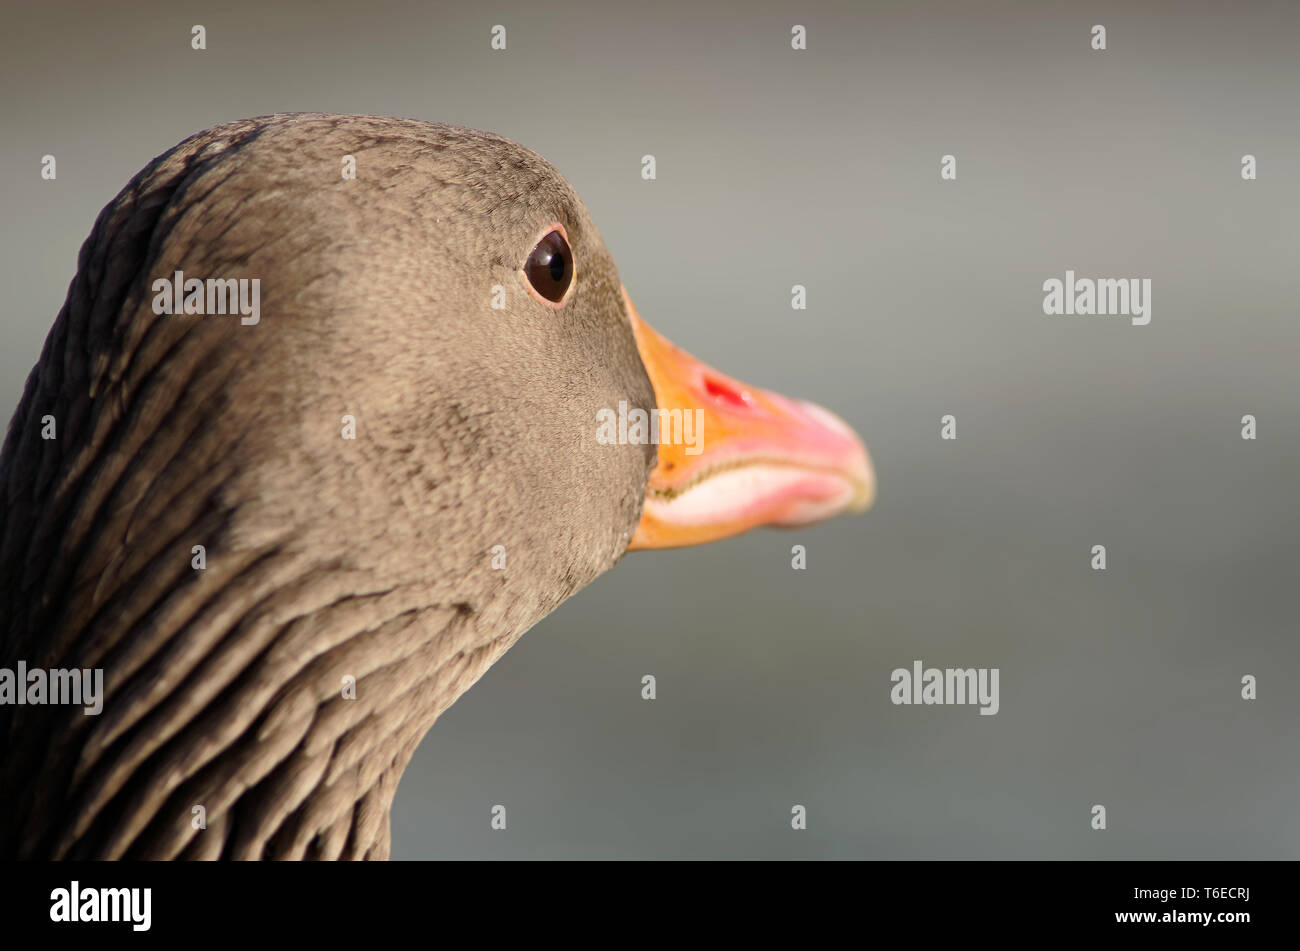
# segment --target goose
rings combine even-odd
[[[283,114],[223,124],[192,136],[148,164],[101,213],[80,251],[76,274],[11,421],[0,461],[0,856],[25,859],[387,859],[390,849],[389,811],[400,776],[424,733],[524,632],[632,550],[702,544],[761,526],[798,526],[870,506],[875,478],[863,441],[829,410],[741,383],[682,352],[638,316],[583,202],[542,157],[494,133],[392,117]],[[32,693],[33,671],[103,673],[99,712]]]

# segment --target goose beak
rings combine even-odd
[[[752,387],[717,371],[674,346],[641,320],[624,288],[623,295],[642,360],[655,391],[658,410],[658,461],[649,478],[643,514],[628,550],[689,546],[725,538],[759,526],[800,527],[845,512],[864,512],[875,498],[875,475],[863,442],[843,420],[818,405]]]

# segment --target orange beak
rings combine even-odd
[[[752,387],[714,370],[673,345],[641,320],[624,288],[623,294],[641,357],[654,388],[659,411],[658,461],[649,478],[643,515],[628,550],[687,546],[725,538],[762,525],[793,527],[817,522],[845,511],[864,512],[875,498],[875,477],[864,444],[846,423],[822,407]]]

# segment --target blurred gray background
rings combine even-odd
[[[391,113],[501,132],[548,157],[583,195],[644,318],[692,353],[741,379],[832,406],[864,435],[878,470],[879,500],[870,514],[792,533],[765,531],[698,549],[634,554],[531,631],[429,733],[400,786],[392,821],[394,858],[1067,858],[1294,858],[1300,855],[1296,597],[1300,552],[1300,297],[1300,4],[1170,3],[613,4],[503,1],[492,5],[424,3],[6,4],[0,51],[0,271],[7,294],[0,373],[0,417],[7,421],[75,271],[76,254],[97,213],[144,163],[193,132],[224,121],[282,111]],[[918,659],[927,665],[1001,668],[1001,712],[890,704],[890,671]],[[1154,319],[1044,317],[1041,283],[1070,269],[1089,277],[1150,277]],[[495,803],[509,808],[508,832],[488,828]],[[208,51],[190,50],[191,24],[207,26]],[[1258,156],[1259,180],[1241,181],[1242,154]],[[1242,675],[1259,677],[1259,700],[1240,700]],[[43,154],[57,155],[58,182],[39,179]],[[957,416],[958,440],[939,440],[940,416]],[[1107,806],[1108,830],[1089,829],[1091,804]],[[1090,569],[1091,545],[1107,545],[1109,570]],[[943,154],[957,156],[958,181],[939,180]],[[808,286],[808,310],[790,310],[793,283]],[[1107,26],[1108,51],[1090,50],[1092,24]],[[644,153],[657,156],[658,181],[639,179]],[[808,807],[808,831],[789,828],[794,803]],[[790,50],[793,23],[807,26],[808,50]],[[808,570],[790,569],[794,543],[808,546]],[[492,52],[489,30],[506,25],[509,49]],[[645,673],[658,677],[658,700],[639,699]],[[1259,439],[1239,438],[1245,413],[1258,417]]]

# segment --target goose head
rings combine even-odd
[[[70,858],[383,858],[389,853],[388,811],[401,773],[426,729],[526,630],[632,549],[700,544],[762,525],[797,525],[868,506],[874,489],[870,463],[855,433],[825,409],[745,385],[678,350],[640,318],[582,201],[555,168],[527,149],[489,133],[390,117],[284,115],[222,125],[190,138],[146,166],[102,213],[81,252],[77,274],[10,426],[0,466],[0,666],[104,670],[102,713],[48,704],[0,707],[0,851],[11,856]],[[209,313],[210,281],[248,281],[240,314]]]

